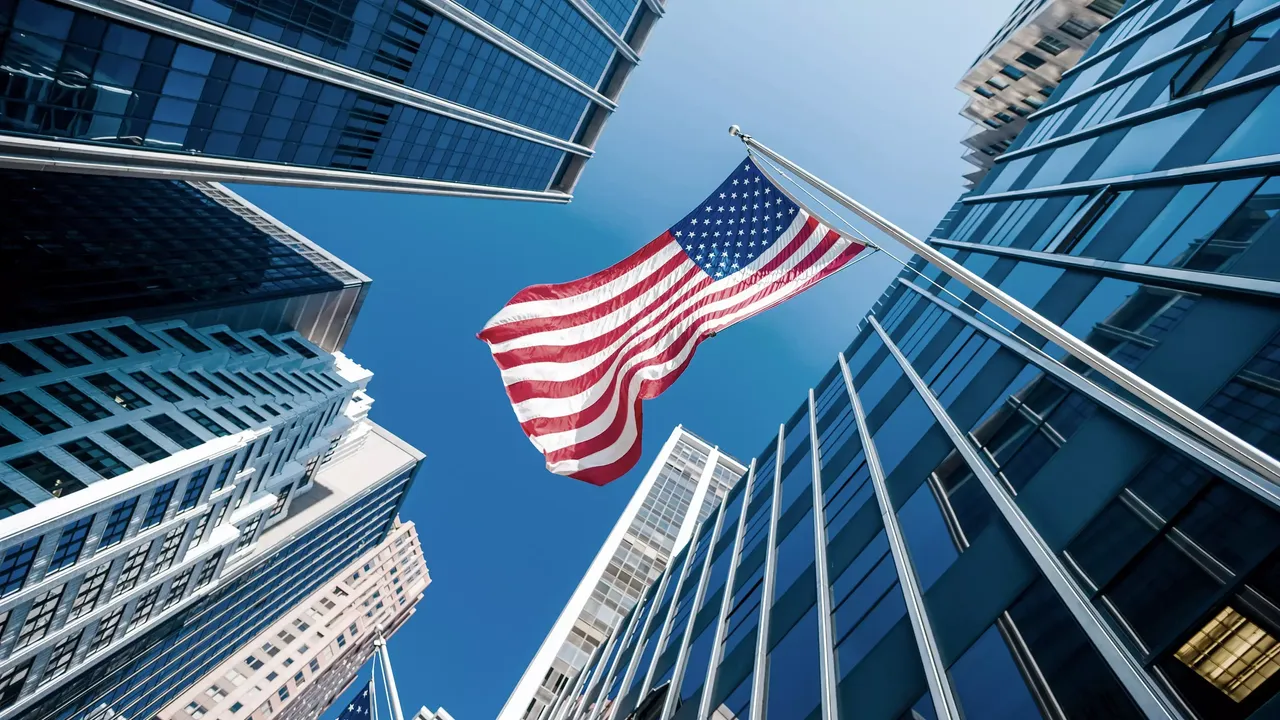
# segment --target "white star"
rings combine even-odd
[[[682,235],[682,231],[676,231],[675,235],[677,236],[675,237],[681,237]]]
[[[750,232],[751,235],[755,235],[757,231],[753,228]],[[756,244],[753,242],[755,241],[751,242],[751,246],[752,245]]]
[[[708,205],[708,206],[705,207],[705,211],[707,212],[711,212],[712,211],[712,207]]]
[[[716,225],[720,225],[722,224],[722,220],[718,219],[715,222]]]
[[[734,179],[733,181],[733,185],[735,185],[735,186],[739,184],[739,180],[738,179]]]
[[[696,217],[691,220],[691,223],[695,225],[698,224],[698,220]]]
[[[716,273],[716,277],[723,277],[724,273],[720,271],[717,271]]]
[[[744,165],[744,170],[749,171],[751,167],[750,163]]]
[[[783,226],[779,225],[777,225],[775,229],[779,231],[783,230]]]
[[[767,187],[766,186],[765,193],[767,194],[771,192],[771,188]]]
[[[743,245],[744,244],[740,241],[739,240],[736,244],[737,247],[742,247]],[[741,235],[741,230],[740,233]]]
[[[794,207],[789,209],[788,214],[793,214],[795,213],[795,209]]]
[[[704,245],[706,244],[699,244],[698,248],[700,249],[698,250],[704,250],[706,246]]]
[[[706,232],[702,232],[700,236],[704,238],[708,236],[708,233]]]
[[[742,207],[742,209],[744,212],[748,210],[747,204],[746,206],[745,203]]]
[[[731,193],[731,198],[737,198],[737,193],[735,192],[736,193]]]
[[[740,267],[739,264],[740,263],[735,262],[732,266],[733,269],[737,269]]]
[[[711,222],[709,218],[703,220],[703,224],[705,225],[709,225]]]
[[[720,193],[719,195],[720,199],[724,199],[726,196],[726,194],[724,193]]]
[[[691,252],[693,250],[693,246],[691,245],[687,245],[685,246],[686,250]]]
[[[752,209],[759,209],[760,207],[761,206],[757,203],[755,204],[754,204]]]
[[[719,237],[721,232],[717,231],[712,234],[716,237]]]
[[[717,212],[723,212],[725,208],[723,207],[725,206],[720,206],[717,208]]]
[[[771,206],[771,203],[767,201],[765,204],[766,209],[767,208]]]
[[[761,194],[759,190],[757,190],[754,192],[754,196],[760,196],[760,194]]]
[[[702,261],[704,256],[700,254],[696,256],[695,260],[700,262],[701,261]]]
[[[783,217],[782,216],[782,214],[780,211],[776,213],[776,217],[779,218]]]

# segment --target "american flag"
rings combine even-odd
[[[369,694],[370,688],[367,682],[365,687],[359,692],[342,712],[337,720],[369,720],[370,716],[370,698]]]
[[[830,229],[780,190],[748,158],[707,199],[675,225],[622,262],[586,278],[566,283],[531,286],[519,292],[478,334],[489,345],[522,428],[544,457],[549,471],[601,486],[622,476],[638,462],[641,448],[641,401],[658,396],[676,381],[704,339],[798,294],[851,261],[866,247]]]

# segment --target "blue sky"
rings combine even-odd
[[[952,87],[1014,6],[1013,0],[921,0],[887,3],[840,0],[677,0],[658,24],[569,206],[241,185],[236,190],[375,279],[346,352],[373,372],[374,419],[424,451],[428,457],[402,513],[418,525],[433,581],[413,618],[390,642],[405,711],[443,706],[459,720],[494,718],[671,428],[678,422],[744,460],[756,454],[847,344],[857,322],[897,269],[886,257],[876,256],[786,304],[705,342],[683,378],[663,396],[646,404],[644,458],[632,474],[602,489],[550,475],[515,421],[488,352],[474,334],[515,292],[528,284],[571,280],[606,267],[660,234],[717,185],[745,152],[725,131],[733,122],[914,233],[926,235],[961,191],[961,138],[969,125],[957,115],[964,98]]]

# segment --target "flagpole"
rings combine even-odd
[[[1118,384],[1122,388],[1140,398],[1161,414],[1188,432],[1276,484],[1280,484],[1280,462],[1228,431],[1117,363],[1113,360],[945,255],[755,139],[735,125],[728,130],[749,148],[761,153],[794,173],[863,219],[900,242],[951,277],[956,279],[1046,338],[1056,343],[1074,357]]]
[[[381,626],[376,627],[377,637],[375,642],[380,658],[392,716],[392,720],[405,720],[399,699],[386,642],[382,635]]]

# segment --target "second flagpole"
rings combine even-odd
[[[949,276],[959,281],[1086,364],[1140,398],[1158,412],[1194,436],[1258,473],[1275,485],[1280,485],[1280,462],[1228,431],[1117,363],[1110,358],[937,250],[750,136],[734,124],[728,131],[750,148],[766,156],[792,172],[852,212],[909,248]]]

